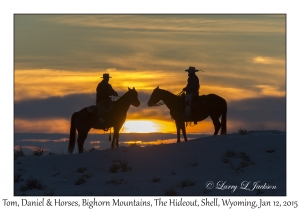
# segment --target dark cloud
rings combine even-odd
[[[227,122],[240,122],[248,128],[258,128],[257,125],[271,122],[275,124],[284,125],[286,124],[286,97],[267,97],[263,98],[255,98],[236,101],[228,101],[228,107]],[[95,102],[95,94],[75,94],[62,97],[53,97],[49,98],[15,102],[14,117],[28,120],[41,119],[61,118],[70,119],[71,115],[76,111],[78,111],[87,106],[93,105]],[[128,116],[133,119],[146,119],[171,120],[168,108],[165,105],[157,107],[148,107],[147,104],[151,93],[145,92],[139,92],[139,99],[141,103],[140,107],[129,107]],[[123,95],[124,93],[119,93],[119,95]]]
[[[286,97],[266,97],[264,98],[255,98],[229,102],[228,105],[228,110],[227,119],[235,121],[240,121],[250,125],[255,124],[271,122],[281,124],[286,124]]]
[[[64,118],[69,119],[73,113],[80,110],[85,107],[95,104],[95,94],[74,94],[61,97],[52,97],[44,99],[35,99],[15,102],[14,113],[15,118],[28,119],[36,119],[59,118]],[[138,92],[139,99],[141,103],[140,107],[135,107],[131,106],[128,112],[128,115],[132,115],[134,119],[139,116],[143,118],[147,118],[149,117],[162,119],[169,112],[165,106],[162,106],[162,108],[151,108],[146,105],[150,97],[149,93],[142,92]],[[121,96],[126,92],[119,92],[119,95]]]
[[[87,106],[95,104],[95,94],[76,94],[72,95],[68,95],[63,97],[52,97],[44,99],[35,99],[23,101],[15,102],[14,113],[15,118],[30,119],[34,119],[57,118],[65,118],[69,119],[74,112],[79,110]]]

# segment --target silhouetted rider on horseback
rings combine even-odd
[[[188,75],[189,77],[187,81],[188,82],[187,86],[183,88],[183,91],[186,91],[185,102],[185,113],[184,117],[187,118],[191,115],[191,107],[193,98],[199,95],[199,91],[200,85],[199,80],[195,72],[198,72],[199,70],[195,69],[195,67],[188,67],[190,68],[186,70],[184,70],[188,72]],[[197,121],[194,121],[195,124],[197,124]]]
[[[97,114],[98,118],[102,123],[105,122],[104,117],[105,111],[106,113],[108,107],[111,103],[111,99],[110,96],[118,96],[118,94],[112,87],[108,82],[109,82],[109,78],[112,78],[108,75],[110,74],[104,73],[102,78],[104,79],[98,84],[96,91],[96,96]]]

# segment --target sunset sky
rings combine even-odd
[[[68,133],[72,113],[95,103],[96,88],[104,72],[111,75],[110,83],[121,96],[130,88],[135,87],[142,105],[138,108],[131,106],[122,132],[175,132],[175,126],[166,107],[148,107],[147,103],[154,88],[158,86],[175,94],[179,93],[187,83],[188,75],[184,70],[191,66],[205,71],[197,73],[200,81],[200,95],[214,93],[224,98],[228,104],[227,124],[228,132],[236,132],[239,128],[252,129],[273,129],[286,130],[286,15],[143,15],[28,15],[14,14],[14,132],[61,133]],[[213,122],[209,118],[192,127],[187,127],[187,132],[192,132],[213,134]],[[102,133],[102,131],[92,130],[93,133]]]

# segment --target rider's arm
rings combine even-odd
[[[117,96],[118,96],[118,93],[113,89],[111,85],[110,86],[110,95]]]

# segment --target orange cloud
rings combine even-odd
[[[286,93],[285,91],[281,91],[277,89],[279,88],[274,86],[268,85],[256,85],[255,87],[259,88],[260,90],[261,95],[266,96],[270,96],[283,97],[287,94]]]
[[[30,133],[69,133],[70,127],[70,122],[64,119],[40,120],[27,120],[15,119],[14,121],[15,127],[15,131],[19,133],[27,132]],[[128,118],[123,127],[121,128],[120,133],[128,133],[132,132],[141,133],[153,132],[172,133],[176,133],[176,127],[174,122],[170,120],[145,119],[137,120],[133,120]],[[213,125],[210,119],[205,121],[199,122],[197,126],[187,126],[187,132],[192,133],[213,133]],[[105,133],[103,130],[91,129],[89,133],[94,134]],[[58,142],[66,141],[68,139],[59,139]],[[40,140],[35,140],[33,141],[43,142],[41,138]],[[140,124],[141,126],[136,126]],[[34,140],[27,140],[32,141]]]
[[[16,132],[21,133],[25,132],[32,133],[68,133],[70,128],[70,122],[64,119],[43,120],[27,120],[15,119],[14,122],[14,127]]]
[[[254,63],[261,64],[270,64],[285,65],[285,60],[282,60],[269,57],[268,57],[259,56],[255,57],[252,59]]]
[[[139,91],[150,91],[158,86],[175,94],[179,93],[187,83],[187,75],[183,72],[173,72],[173,73],[162,71],[135,71],[110,69],[99,71],[89,71],[79,72],[51,70],[47,69],[48,70],[15,70],[15,83],[14,87],[15,95],[15,101],[27,99],[40,98],[45,98],[53,96],[64,96],[69,94],[90,93],[96,93],[96,87],[101,80],[102,73],[109,73],[112,77],[110,82],[116,91],[122,91],[127,90],[127,87],[134,87]],[[257,97],[257,92],[246,88],[223,87],[216,84],[206,84],[201,86],[200,94],[205,94],[214,93],[224,97],[226,100],[237,99],[242,99],[252,97]],[[247,77],[242,74],[219,72],[221,73],[214,73],[220,77],[224,76],[224,78],[229,77],[239,79],[244,79]],[[264,91],[263,95],[271,94],[269,96],[278,95],[275,88],[272,89],[268,88],[268,91]],[[209,76],[214,74],[208,72],[206,75]]]
[[[43,151],[50,150],[46,148],[42,148],[37,146],[21,146],[17,145],[13,147],[15,148],[14,149],[18,151],[22,150],[23,149],[28,149],[32,151],[39,151],[41,148]]]
[[[50,142],[56,142],[60,143],[61,142],[65,142],[69,140],[70,139],[64,138],[56,140],[42,139],[25,139],[21,141],[24,142],[39,142],[43,143]]]
[[[95,71],[82,71],[74,72],[70,71],[42,69],[43,70],[15,70],[15,82],[14,86],[15,96],[15,101],[36,98],[45,98],[53,96],[64,96],[69,94],[90,93],[96,93],[96,87],[101,80],[102,73],[109,73],[112,77],[110,83],[116,91],[123,91],[130,87],[130,88],[135,87],[138,91],[147,90],[151,90],[163,83],[164,87],[169,88],[170,91],[175,90],[181,91],[182,87],[186,85],[186,77],[181,76],[186,74],[171,73],[160,71],[139,71],[119,70],[111,69]]]

